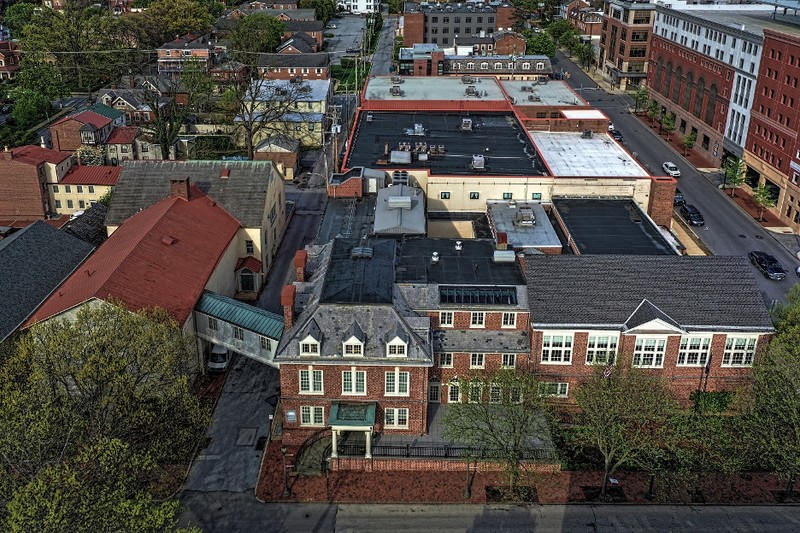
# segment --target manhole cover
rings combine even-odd
[[[240,427],[237,433],[236,446],[253,446],[255,442],[257,433],[257,428],[251,427]]]
[[[763,240],[763,236],[759,235],[758,235],[753,236],[757,239],[761,240],[762,238]]]

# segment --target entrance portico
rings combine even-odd
[[[351,403],[341,402],[332,402],[328,422],[331,429],[332,440],[331,445],[331,458],[338,458],[338,444],[340,436],[345,432],[364,432],[366,441],[365,458],[371,458],[372,434],[375,422],[376,402]]]

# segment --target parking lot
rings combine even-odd
[[[333,34],[335,37],[325,37],[328,44],[327,52],[331,53],[331,62],[336,65],[340,64],[342,55],[355,55],[360,48],[363,37],[363,32],[365,25],[365,20],[362,16],[356,15],[346,15],[332,18],[328,26],[324,31],[326,35]],[[331,28],[333,24],[337,28]]]

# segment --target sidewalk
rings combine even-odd
[[[283,471],[280,441],[272,441],[267,448],[256,493],[258,500],[272,502],[398,503],[462,503],[483,504],[492,501],[490,488],[507,485],[507,477],[501,473],[470,473],[470,498],[464,498],[467,472],[401,471],[382,472],[340,471],[318,476],[289,476],[288,480],[291,496],[283,498]],[[785,488],[785,481],[766,473],[745,473],[738,475],[717,474],[705,476],[700,482],[702,497],[707,504],[777,504],[781,493]],[[587,493],[602,483],[602,472],[590,471],[563,471],[558,473],[530,474],[520,485],[535,486],[539,504],[588,503]],[[685,487],[673,487],[668,495],[665,487],[655,484],[655,501],[646,499],[650,476],[643,472],[619,472],[614,476],[619,482],[618,488],[613,491],[622,498],[614,499],[618,503],[640,504],[657,503],[682,504],[694,503]],[[289,449],[286,462],[291,466],[296,449]]]

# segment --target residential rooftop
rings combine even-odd
[[[553,176],[562,177],[646,177],[650,174],[635,160],[631,154],[606,133],[586,135],[579,132],[547,132],[531,131],[530,134],[537,151]]]
[[[499,82],[508,95],[517,106],[553,106],[557,107],[570,106],[588,106],[587,102],[573,91],[565,82],[557,80],[550,80],[546,77],[542,77],[542,81],[538,82],[532,81],[503,80]]]
[[[497,80],[491,77],[475,77],[475,83],[465,85],[460,77],[415,77],[383,76],[370,79],[364,93],[364,99],[369,100],[445,100],[472,99],[505,101],[506,98]],[[403,95],[392,95],[392,89],[395,85]],[[402,83],[397,83],[398,79]]]
[[[676,255],[677,253],[650,218],[630,199],[553,198],[553,203],[568,231],[580,254],[656,255]]]
[[[489,200],[487,204],[488,217],[496,233],[506,233],[508,247],[528,249],[561,247],[562,244],[543,207],[540,202],[529,202]],[[527,209],[533,216],[533,224],[525,223],[524,218]]]
[[[381,112],[359,112],[356,126],[344,164],[345,168],[361,166],[379,169],[429,169],[431,174],[444,175],[546,175],[545,168],[538,158],[526,132],[512,114],[424,112],[417,113]],[[418,141],[439,148],[440,155],[432,155],[425,161],[420,161],[409,153],[408,160],[400,158],[399,162],[392,162],[391,151],[400,151],[401,144],[409,143],[412,150]],[[485,157],[485,166],[483,170],[473,170],[472,165],[475,155]],[[471,120],[472,129],[468,131],[462,130],[462,121],[467,118]]]

